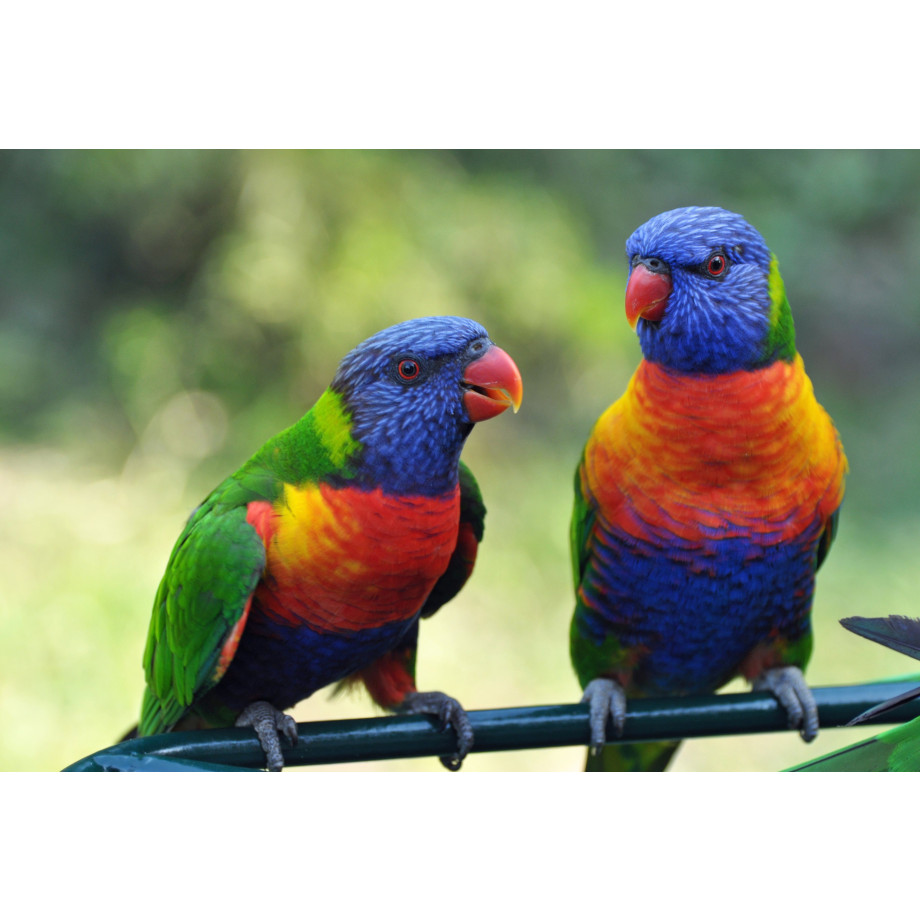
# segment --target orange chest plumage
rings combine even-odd
[[[587,445],[581,475],[584,492],[593,498],[602,516],[618,530],[634,536],[647,536],[649,528],[691,540],[701,535],[756,535],[758,542],[770,544],[795,538],[818,518],[827,519],[842,501],[846,462],[834,424],[817,401],[799,356],[791,362],[778,361],[766,368],[714,376],[676,374],[648,361],[641,362],[624,395],[601,416]]]
[[[459,519],[459,487],[444,497],[389,496],[380,490],[365,491],[349,487],[336,489],[324,484],[309,484],[299,487],[287,486],[279,502],[250,504],[249,519],[266,544],[266,568],[255,594],[256,605],[268,618],[290,626],[305,625],[318,632],[341,633],[376,627],[414,617],[448,564],[457,542]]]

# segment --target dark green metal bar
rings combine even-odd
[[[424,716],[394,716],[360,719],[298,723],[299,743],[295,748],[283,741],[286,766],[293,766],[368,761],[449,754],[456,750],[453,732],[441,733],[434,720]],[[692,738],[788,730],[785,713],[772,695],[760,692],[693,698],[630,700],[624,735],[614,742]],[[172,770],[257,769],[264,765],[264,755],[254,734],[249,729],[230,729],[166,734],[129,740],[83,759],[65,769],[73,772]],[[475,711],[469,713],[475,736],[474,753],[553,747],[587,745],[589,736],[587,708],[583,703]],[[813,688],[822,728],[841,727],[865,710],[910,689],[916,683],[886,682],[875,684]],[[871,724],[899,723],[920,716],[920,698],[880,717]]]
[[[166,755],[144,753],[131,751],[120,753],[113,748],[97,754],[67,769],[77,771],[106,772],[261,772],[259,767],[233,766],[217,762],[198,761]],[[194,745],[187,745],[190,751]]]

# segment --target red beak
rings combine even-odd
[[[626,315],[631,328],[635,329],[639,318],[654,322],[660,321],[665,311],[672,288],[670,275],[649,270],[642,263],[638,263],[632,270],[626,290]]]
[[[462,399],[472,422],[480,422],[498,415],[510,407],[517,413],[521,403],[523,392],[521,376],[517,366],[506,352],[496,346],[492,345],[486,354],[467,365],[461,382],[467,389]]]

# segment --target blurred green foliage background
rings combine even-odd
[[[852,466],[840,536],[819,577],[810,681],[815,685],[873,680],[910,670],[905,659],[846,633],[836,622],[844,615],[920,614],[920,295],[920,155],[914,152],[598,151],[276,152],[272,151],[0,152],[0,756],[4,770],[56,770],[114,741],[136,721],[143,681],[141,657],[153,595],[183,519],[212,486],[313,403],[348,350],[375,330],[410,317],[449,313],[476,317],[518,362],[526,384],[523,410],[477,428],[464,451],[489,505],[485,542],[474,578],[457,600],[422,627],[419,686],[446,690],[471,709],[574,701],[579,694],[566,649],[572,593],[567,536],[572,474],[587,433],[599,413],[621,393],[640,355],[623,313],[624,239],[635,227],[659,211],[688,204],[717,204],[741,212],[756,225],[779,258],[796,322],[799,346],[818,394],[840,430]],[[775,770],[873,733],[871,729],[827,730],[807,749],[794,733],[690,742],[677,757],[674,770]],[[471,756],[464,769],[581,769],[584,749],[568,749]],[[331,700],[325,690],[296,708],[300,720],[369,715],[373,706],[363,694]],[[351,767],[355,769],[441,769],[433,759]]]

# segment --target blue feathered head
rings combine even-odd
[[[473,424],[495,416],[511,406],[516,412],[522,397],[521,375],[509,355],[492,343],[484,326],[464,317],[427,317],[404,322],[381,331],[360,344],[343,359],[329,389],[340,398],[352,439],[361,447],[353,456],[359,467],[356,474],[370,485],[394,492],[425,495],[439,494],[456,483],[458,456]]]
[[[686,207],[661,213],[638,228],[626,241],[629,272],[626,296],[627,317],[638,333],[644,356],[649,360],[681,372],[715,374],[761,367],[779,359],[790,360],[795,355],[794,328],[777,263],[760,234],[740,215],[715,207]]]

